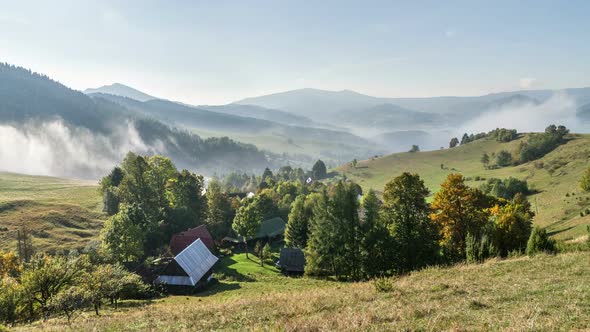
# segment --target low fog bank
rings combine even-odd
[[[516,129],[520,132],[543,132],[549,124],[564,125],[574,133],[590,133],[590,122],[585,122],[576,115],[578,106],[572,97],[563,92],[558,92],[542,103],[514,103],[505,105],[487,110],[473,119],[462,122],[461,119],[456,119],[457,125],[451,129],[446,125],[439,127],[414,127],[401,130],[392,129],[388,132],[383,132],[374,128],[350,128],[355,134],[369,139],[387,149],[389,153],[408,151],[413,143],[418,145],[422,151],[435,150],[448,147],[450,139],[456,136],[460,140],[464,133],[471,134],[490,131],[497,128],[503,128]]]
[[[60,119],[47,122],[30,122],[23,125],[0,125],[0,170],[11,172],[35,175],[42,175],[86,179],[98,179],[120,162],[127,152],[131,151],[142,154],[165,153],[162,143],[155,146],[147,145],[141,138],[133,123],[127,122],[114,129],[112,135],[107,136],[94,133],[84,128],[75,128],[68,126]]]
[[[529,103],[522,105],[506,105],[500,108],[490,110],[482,114],[475,119],[467,122],[454,131],[454,136],[460,138],[463,133],[472,133],[487,132],[496,128],[503,128],[516,129],[520,132],[543,132],[549,124],[564,125],[572,132],[577,133],[585,133],[590,132],[590,125],[581,121],[576,115],[577,107],[576,101],[564,92],[555,93],[555,94],[546,101],[540,104]]]

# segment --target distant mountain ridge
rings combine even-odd
[[[108,94],[134,99],[140,101],[146,101],[155,99],[159,99],[136,89],[119,83],[115,83],[110,85],[106,85],[98,88],[89,88],[83,91],[86,94],[93,94],[97,93]]]
[[[232,171],[258,171],[273,165],[264,153],[252,145],[239,143],[226,137],[204,139],[187,131],[177,129],[98,95],[92,97],[67,87],[45,76],[20,67],[0,63],[0,135],[3,139],[0,151],[0,167],[5,170],[18,172],[24,170],[34,172],[50,163],[42,174],[83,178],[96,178],[105,174],[130,151],[143,154],[163,154],[173,159],[178,166],[211,175]]]

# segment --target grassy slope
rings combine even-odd
[[[0,231],[0,249],[7,249],[16,250],[16,230],[25,225],[31,230],[34,246],[43,251],[51,251],[63,249],[77,248],[85,245],[88,240],[98,235],[104,216],[101,211],[101,200],[94,182],[38,176],[31,176],[8,173],[0,173],[0,226],[8,228],[8,231]]]
[[[529,197],[538,213],[535,222],[541,226],[545,226],[559,238],[567,239],[585,234],[585,225],[590,224],[590,216],[580,217],[580,211],[590,207],[590,195],[581,193],[578,184],[584,170],[590,166],[590,135],[576,135],[575,139],[571,140],[537,161],[513,167],[508,167],[495,170],[485,170],[480,161],[483,151],[489,154],[503,150],[515,151],[523,138],[507,143],[499,143],[493,140],[482,139],[453,149],[414,153],[400,153],[363,161],[359,161],[356,169],[349,165],[342,166],[337,170],[360,184],[365,191],[371,188],[381,192],[386,182],[405,171],[418,173],[432,192],[436,192],[448,173],[459,172],[472,179],[476,176],[503,178],[511,176],[527,180],[532,188],[539,192]],[[468,184],[476,187],[483,183],[471,180]],[[540,161],[544,166],[540,169]],[[441,170],[441,163],[445,168]]]
[[[549,256],[526,257],[500,261],[493,260],[481,265],[461,265],[449,268],[430,268],[395,280],[391,292],[377,292],[372,282],[352,283],[341,283],[303,278],[286,278],[269,269],[260,268],[240,255],[235,256],[229,261],[225,261],[223,269],[231,268],[256,280],[237,282],[222,281],[206,292],[195,296],[174,296],[152,302],[124,302],[123,308],[115,311],[105,306],[101,317],[95,317],[91,311],[85,313],[73,323],[71,330],[144,331],[246,330],[297,330],[301,331],[334,330],[573,330],[590,327],[590,285],[586,281],[590,271],[590,251]],[[19,328],[23,330],[41,329],[60,332],[65,326],[64,319],[52,319],[47,322],[39,322]]]

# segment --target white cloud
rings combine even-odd
[[[520,78],[519,83],[520,88],[527,89],[531,88],[534,83],[535,83],[536,79],[534,78]]]
[[[444,33],[446,38],[451,38],[455,37],[456,33],[457,32],[453,29],[446,29]]]

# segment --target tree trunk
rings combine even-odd
[[[249,258],[248,253],[248,245],[246,240],[244,240],[245,248],[246,256],[247,260]]]
[[[99,315],[99,306],[96,302],[94,305],[95,313],[98,317]]]

